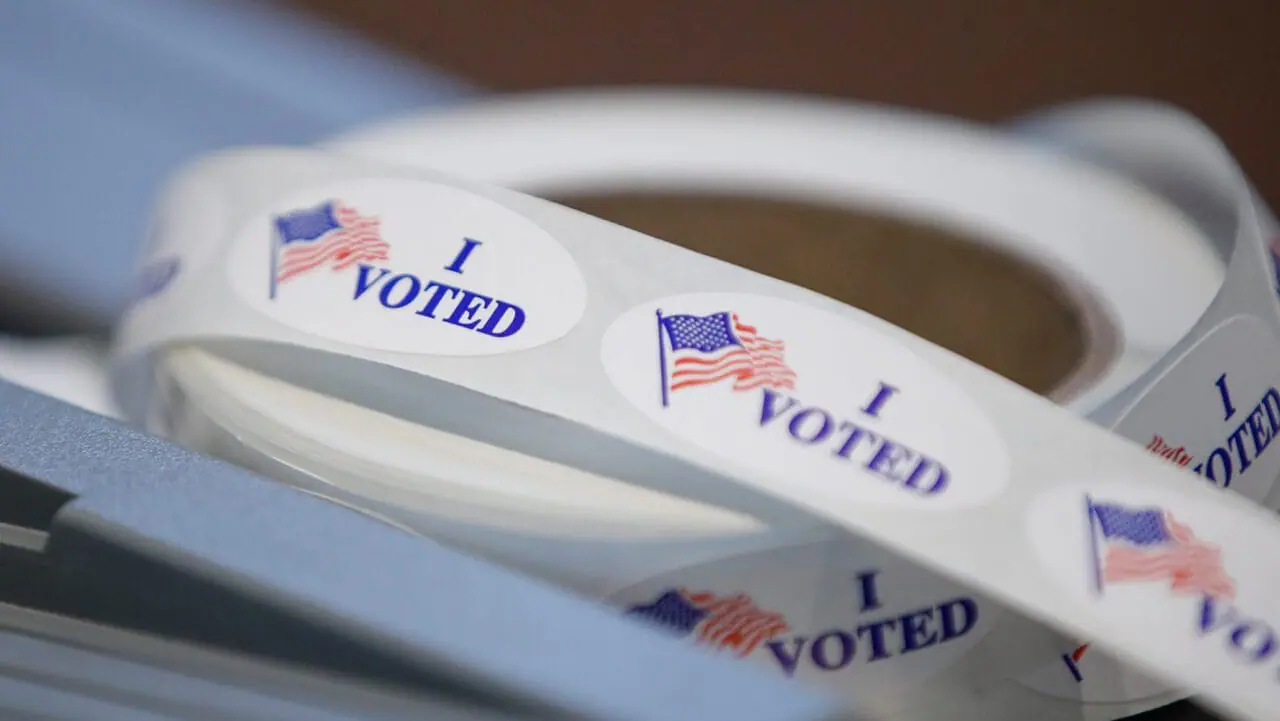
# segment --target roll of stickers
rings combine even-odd
[[[411,528],[473,548],[615,603],[635,615],[810,682],[847,691],[862,707],[886,718],[924,718],[944,705],[951,718],[1114,718],[1165,703],[1187,688],[1225,711],[1261,719],[1278,699],[1270,624],[1277,617],[1274,564],[1246,550],[1280,535],[1266,507],[1279,468],[1266,447],[1279,422],[1273,364],[1280,313],[1255,201],[1247,183],[1213,136],[1182,116],[1141,106],[1086,108],[1031,120],[1025,127],[1089,158],[1088,162],[958,123],[871,109],[819,105],[791,130],[829,143],[839,127],[842,146],[792,145],[793,187],[812,192],[812,166],[850,161],[845,185],[863,201],[1032,243],[1088,281],[1130,291],[1125,305],[1105,309],[1124,333],[1126,350],[1067,405],[1149,448],[1145,450],[916,335],[828,298],[525,195],[423,169],[318,150],[250,149],[212,156],[181,174],[160,200],[144,277],[156,278],[120,324],[116,353],[119,393],[129,415],[152,429]],[[722,112],[754,107],[767,127],[770,107],[758,98],[720,99]],[[1103,676],[1111,655],[1128,664],[1118,685]],[[1128,313],[1146,303],[1169,311],[1161,317]],[[632,166],[629,181],[642,183],[649,168]],[[1126,174],[1094,167],[1101,156]],[[1157,285],[1174,276],[1179,294]]]

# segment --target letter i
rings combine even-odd
[[[858,582],[861,603],[860,614],[881,607],[876,580],[879,570],[871,570],[858,573],[855,577]]]
[[[464,238],[464,245],[449,265],[445,266],[444,270],[460,274],[463,272],[463,266],[466,262],[474,249],[482,242],[468,238]]]
[[[862,410],[862,412],[872,417],[879,417],[879,413],[890,398],[900,390],[881,381],[876,394],[873,398]]]
[[[1228,387],[1227,387],[1224,373],[1214,382],[1219,391],[1224,410],[1224,420],[1229,420],[1234,414],[1236,410],[1232,403]]]

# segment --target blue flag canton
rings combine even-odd
[[[1107,538],[1121,539],[1140,546],[1161,544],[1169,541],[1170,537],[1165,522],[1164,513],[1159,509],[1147,509],[1133,510],[1111,505],[1095,505],[1093,509],[1103,534]]]
[[[291,212],[277,217],[275,222],[282,244],[313,241],[332,231],[342,227],[336,218],[334,202],[330,201],[316,207]]]
[[[627,609],[626,615],[644,619],[678,632],[682,635],[689,635],[695,630],[700,622],[708,615],[708,611],[698,608],[677,590],[672,589],[664,592],[650,603],[633,605]]]
[[[730,312],[720,312],[707,316],[698,316],[683,314],[664,317],[662,322],[670,338],[673,351],[692,349],[702,353],[709,353],[729,347],[742,346],[733,330]]]

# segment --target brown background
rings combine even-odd
[[[804,91],[898,104],[982,120],[1000,119],[1047,103],[1103,94],[1139,95],[1172,101],[1196,113],[1223,135],[1272,204],[1280,200],[1280,107],[1270,97],[1280,86],[1280,54],[1275,32],[1280,3],[1267,0],[1149,0],[1046,2],[1041,0],[921,1],[791,0],[294,0],[294,4],[314,11],[491,89],[511,90],[573,85],[640,83],[724,85]]]

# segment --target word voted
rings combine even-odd
[[[962,637],[972,631],[979,618],[978,606],[971,598],[959,597],[914,610],[857,622],[844,627],[827,629],[812,636],[799,635],[768,641],[766,646],[785,674],[791,677],[801,666],[831,673],[846,668],[856,660],[871,663],[921,651]],[[877,583],[878,569],[856,574],[861,602],[859,614],[867,614],[882,607]]]
[[[762,428],[779,427],[795,442],[808,446],[825,447],[832,458],[857,464],[871,474],[895,483],[910,491],[922,494],[938,494],[945,490],[949,481],[949,473],[943,465],[902,443],[873,432],[852,420],[840,420],[831,412],[815,406],[805,406],[796,398],[786,397],[767,387],[763,392],[759,424]],[[861,409],[862,414],[876,419],[886,404],[899,390],[881,382],[871,401]]]
[[[1280,431],[1280,393],[1273,387],[1266,390],[1241,420],[1234,424],[1234,428],[1222,444],[1209,451],[1201,462],[1191,465],[1196,459],[1182,446],[1175,447],[1161,436],[1155,435],[1147,446],[1147,450],[1180,466],[1189,467],[1195,473],[1223,488],[1229,488],[1233,480],[1249,469],[1252,465],[1268,448],[1271,442]],[[1227,377],[1224,373],[1215,380],[1223,408],[1224,421],[1230,421],[1239,414],[1227,383]]]
[[[526,313],[523,307],[510,302],[435,280],[423,279],[412,273],[397,273],[387,268],[379,268],[363,263],[358,266],[353,297],[354,302],[367,296],[388,310],[404,310],[421,317],[434,320],[495,338],[504,338],[516,335],[525,325]],[[462,249],[444,270],[461,275],[464,265],[480,242],[472,239],[465,239]]]
[[[1267,663],[1280,664],[1280,640],[1274,627],[1262,620],[1245,616],[1235,607],[1206,594],[1201,600],[1197,628],[1202,637],[1220,636],[1225,643],[1225,649],[1235,661],[1251,666]],[[1274,680],[1280,683],[1280,669],[1278,669]]]

